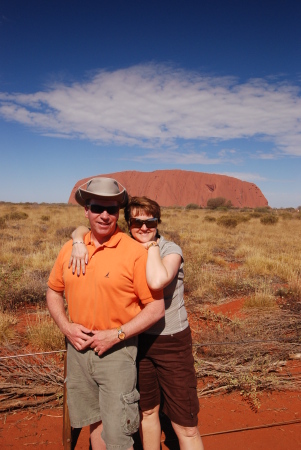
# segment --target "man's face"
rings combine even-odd
[[[118,202],[114,201],[97,200],[91,199],[90,206],[85,207],[85,215],[88,219],[90,223],[92,234],[96,239],[101,244],[109,240],[115,231],[117,222],[119,215],[119,209]]]

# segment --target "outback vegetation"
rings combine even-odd
[[[199,395],[204,396],[238,390],[255,410],[260,406],[260,391],[301,389],[301,373],[290,369],[290,360],[300,357],[301,333],[300,313],[301,309],[301,213],[292,209],[275,211],[268,208],[226,210],[222,207],[200,209],[193,205],[186,208],[163,208],[162,221],[158,230],[168,239],[174,240],[182,247],[185,260],[185,300],[192,330],[196,371],[199,379]],[[0,203],[0,339],[1,343],[0,376],[0,412],[27,407],[41,407],[47,402],[61,402],[62,396],[64,339],[47,312],[45,301],[46,285],[49,273],[60,249],[77,225],[86,223],[82,207],[62,204],[18,204]],[[119,222],[121,229],[127,231],[122,213]],[[25,358],[9,358],[10,355],[33,354]],[[233,314],[233,307],[238,307],[237,314]],[[58,353],[38,354],[53,351]]]

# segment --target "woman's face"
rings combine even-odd
[[[135,240],[141,243],[144,243],[157,240],[156,239],[157,230],[157,226],[158,225],[154,224],[156,226],[151,227],[147,227],[146,224],[142,224],[142,226],[139,225],[134,223],[133,225],[130,225],[130,231],[132,235]],[[141,211],[137,211],[136,213],[135,209],[133,212],[132,210],[131,218],[139,219],[143,221],[154,218],[151,216],[146,214]]]

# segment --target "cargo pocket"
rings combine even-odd
[[[139,409],[138,402],[140,398],[140,395],[136,388],[132,392],[125,394],[121,394],[121,400],[123,404],[123,409],[122,413],[121,424],[123,431],[126,435],[131,435],[137,431],[139,427]]]

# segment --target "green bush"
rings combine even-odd
[[[279,219],[278,216],[271,214],[266,214],[260,218],[260,222],[265,225],[273,225],[277,223]]]
[[[207,203],[207,207],[210,209],[216,209],[221,207],[230,208],[231,208],[232,204],[230,200],[227,201],[225,198],[221,197],[218,197],[214,198],[208,199]]]
[[[186,209],[195,210],[195,209],[199,209],[199,205],[198,205],[194,203],[190,203],[186,205]]]
[[[218,218],[217,223],[218,225],[229,228],[234,228],[238,225],[238,221],[235,217],[227,216],[222,216]]]

